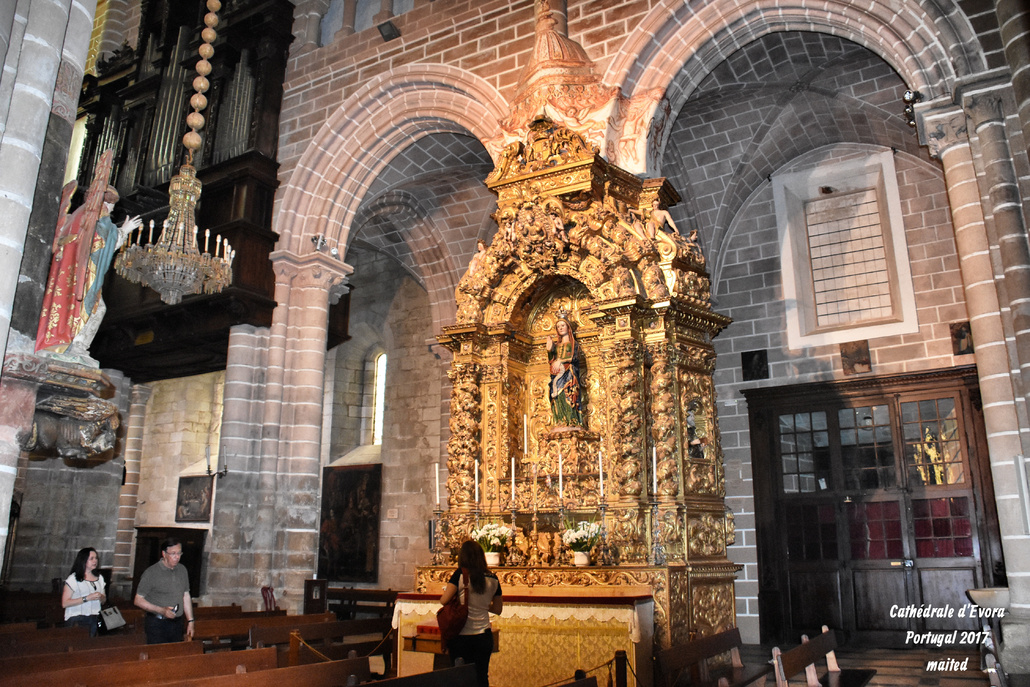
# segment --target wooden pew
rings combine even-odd
[[[355,676],[358,684],[370,681],[370,675],[367,658],[352,659],[281,668],[277,668],[249,673],[225,675],[181,680],[175,679],[158,683],[151,683],[149,687],[282,687],[296,685],[307,687],[341,687],[348,684],[348,678]]]
[[[18,657],[106,648],[144,645],[145,637],[140,633],[115,634],[98,637],[89,637],[88,632],[83,636],[77,636],[59,639],[46,639],[39,641],[26,641],[0,647],[0,658]]]
[[[0,637],[9,634],[19,634],[27,632],[33,632],[37,630],[37,622],[25,621],[27,622],[13,622],[0,624]]]
[[[23,685],[32,681],[24,677],[35,673],[79,666],[105,666],[110,664],[134,661],[140,661],[179,656],[195,656],[203,653],[203,646],[197,642],[182,642],[176,643],[153,645],[137,645],[83,650],[79,651],[6,658],[0,658],[0,685]]]
[[[472,664],[468,664],[429,672],[377,681],[373,683],[375,687],[476,687],[478,683],[475,666]]]
[[[654,657],[660,677],[659,684],[669,687],[689,684],[694,685],[717,684],[721,687],[741,687],[753,683],[758,687],[764,687],[767,675],[774,670],[770,664],[745,668],[740,658],[741,637],[738,627],[661,651]],[[714,659],[727,653],[730,655],[730,665],[725,667],[714,667]]]
[[[0,653],[6,647],[15,645],[49,640],[60,641],[65,639],[89,636],[89,629],[82,626],[66,626],[37,629],[34,623],[23,623],[32,627],[24,632],[16,633],[6,633],[0,634]]]
[[[64,610],[61,606],[61,593],[59,588],[56,592],[31,592],[24,590],[7,590],[0,593],[0,621],[7,622],[28,622],[39,623],[45,626],[52,626],[63,622]]]
[[[776,677],[777,687],[787,687],[790,678],[804,670],[808,687],[864,687],[877,672],[872,669],[853,669],[841,670],[836,660],[835,651],[837,645],[835,633],[823,626],[823,632],[810,640],[803,635],[801,645],[782,653],[778,647],[773,649],[774,673]],[[827,666],[827,673],[820,679],[815,663],[825,659]]]
[[[199,620],[247,617],[254,618],[262,617],[286,615],[286,611],[281,609],[269,611],[264,610],[258,611],[244,611],[242,607],[235,604],[225,606],[212,606],[208,607],[200,606],[194,606],[195,618]]]
[[[279,666],[283,667],[321,661],[310,649],[300,647],[301,641],[328,658],[336,660],[348,657],[349,651],[354,651],[356,656],[382,655],[387,674],[392,666],[391,655],[393,642],[387,640],[392,631],[391,620],[384,618],[369,618],[354,620],[316,623],[291,627],[253,626],[250,632],[250,647],[275,647],[279,652]],[[368,638],[361,640],[362,635]]]
[[[163,681],[171,676],[177,679],[186,679],[213,676],[222,676],[243,672],[248,673],[276,668],[276,653],[273,648],[250,651],[225,652],[164,658],[118,663],[101,666],[80,666],[31,674],[31,687],[131,687]]]
[[[345,620],[366,617],[392,618],[398,592],[393,590],[369,589],[363,589],[344,587],[330,588],[326,591],[328,610],[335,612],[339,620]]]
[[[335,620],[335,616],[331,613],[307,615],[277,615],[257,617],[246,616],[237,618],[211,619],[196,619],[193,640],[204,642],[205,650],[242,649],[248,646],[250,630],[252,626],[267,627],[287,627],[322,622],[330,622]]]

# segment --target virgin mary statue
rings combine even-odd
[[[559,317],[555,323],[556,341],[549,334],[546,345],[550,369],[549,397],[553,424],[557,426],[583,426],[583,422],[580,387],[579,349],[569,321],[563,317]]]

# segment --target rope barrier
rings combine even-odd
[[[296,636],[300,645],[305,647],[312,652],[315,656],[323,661],[332,661],[333,659],[326,656],[302,638],[297,631],[291,632],[291,637]],[[385,643],[391,639],[394,631],[390,630],[383,638],[370,652],[363,657],[367,658],[378,654],[380,649]]]
[[[582,670],[585,674],[589,674],[595,671],[598,671],[604,667],[608,667],[609,677],[609,685],[612,685],[612,667],[614,663],[614,659],[613,659],[589,669]],[[542,687],[552,687],[576,680],[575,676],[574,676],[569,678],[561,678],[557,681],[539,686]]]

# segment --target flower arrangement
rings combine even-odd
[[[488,523],[483,526],[471,532],[471,537],[478,542],[485,552],[499,552],[503,550],[508,539],[512,532],[510,528],[500,523]]]
[[[599,524],[595,522],[580,521],[573,527],[566,529],[562,536],[563,543],[567,545],[575,552],[589,552],[597,542],[600,536],[601,528]]]

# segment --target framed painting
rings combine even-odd
[[[382,468],[381,464],[324,467],[323,477],[318,564],[318,578],[332,581],[353,582],[377,582]]]
[[[209,522],[211,515],[211,510],[213,486],[213,476],[203,475],[197,476],[179,477],[175,515],[175,522]]]

